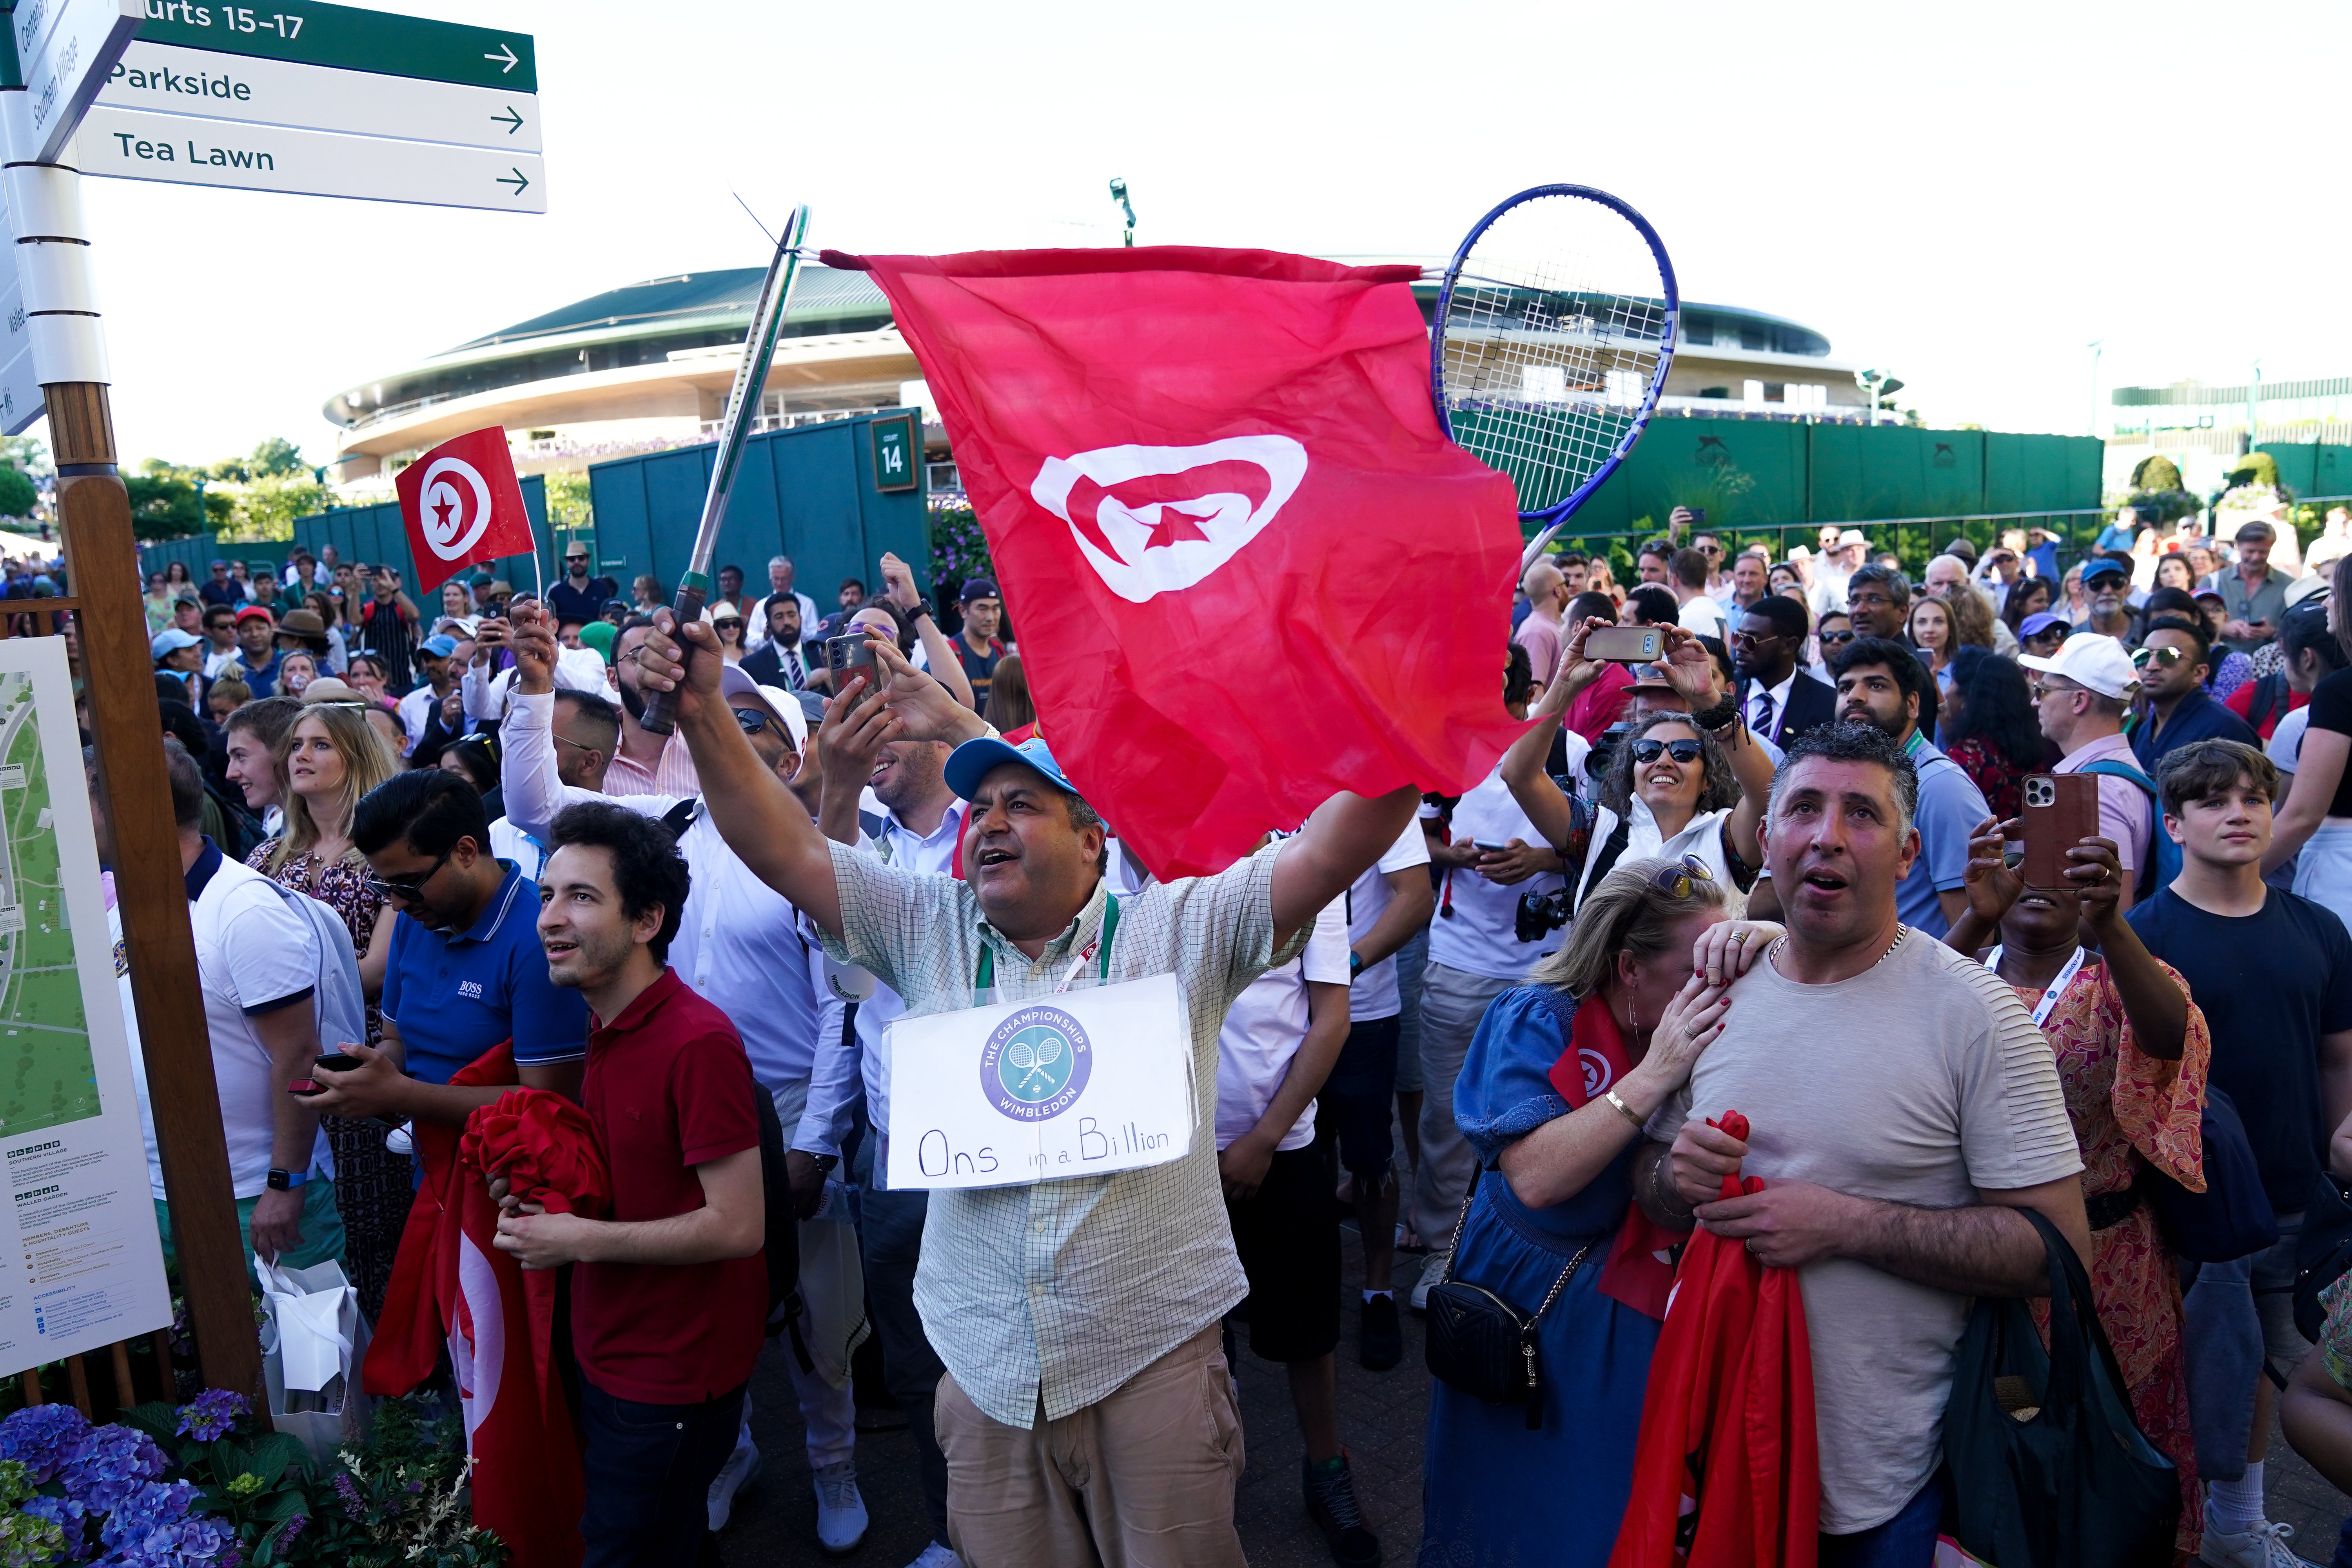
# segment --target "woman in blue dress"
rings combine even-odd
[[[1779,927],[1726,920],[1725,889],[1689,857],[1622,863],[1585,899],[1564,948],[1486,1011],[1455,1085],[1455,1119],[1483,1164],[1454,1250],[1451,1277],[1498,1295],[1523,1314],[1536,1312],[1580,1253],[1583,1258],[1538,1321],[1538,1429],[1528,1430],[1526,1406],[1494,1405],[1438,1381],[1433,1384],[1424,1455],[1424,1529],[1420,1568],[1604,1568],[1626,1504],[1646,1378],[1661,1322],[1625,1296],[1662,1313],[1665,1266],[1642,1252],[1608,1266],[1632,1196],[1629,1175],[1645,1121],[1682,1083],[1722,1025],[1726,985],[1768,946]]]

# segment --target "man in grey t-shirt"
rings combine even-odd
[[[2012,991],[1984,969],[1898,920],[1895,889],[1918,853],[1916,773],[1899,743],[1875,726],[1841,722],[1797,738],[1777,774],[1762,837],[1789,931],[1735,986],[1730,1018],[1682,1092],[1655,1116],[1633,1182],[1643,1208],[1657,1223],[1741,1239],[1766,1266],[1800,1268],[1813,1359],[1824,1545],[1836,1537],[1840,1561],[1927,1563],[1939,1514],[1940,1426],[1970,1296],[2041,1296],[2048,1291],[2046,1248],[2019,1208],[2041,1212],[2087,1258],[2090,1237],[2078,1174],[2083,1168],[2051,1052]],[[1762,1193],[1719,1199],[1725,1175],[1761,1176]],[[1746,1142],[1706,1125],[1735,1108],[1750,1121]]]

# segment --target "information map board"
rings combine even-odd
[[[120,988],[63,639],[37,637],[0,639],[0,1153],[15,1239],[0,1278],[0,1375],[168,1326],[172,1312]]]

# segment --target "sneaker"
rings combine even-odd
[[[2315,1568],[2309,1562],[2292,1552],[2285,1543],[2294,1534],[2291,1526],[2263,1521],[2245,1531],[2227,1531],[2206,1526],[2199,1561],[2214,1568]]]
[[[1310,1459],[1301,1459],[1307,1512],[1325,1536],[1334,1562],[1342,1568],[1376,1568],[1381,1560],[1378,1540],[1363,1526],[1354,1491],[1349,1458],[1344,1451],[1339,1459],[1319,1466]]]
[[[714,1532],[723,1531],[730,1519],[733,1502],[738,1493],[751,1485],[759,1475],[762,1463],[759,1450],[748,1441],[741,1441],[730,1454],[708,1490],[707,1502],[709,1529]]]
[[[1379,1372],[1393,1369],[1402,1359],[1402,1350],[1398,1309],[1392,1294],[1376,1295],[1361,1303],[1360,1331],[1360,1363],[1367,1369]]]
[[[821,1549],[829,1555],[844,1555],[856,1549],[863,1542],[868,1527],[868,1514],[857,1487],[854,1460],[845,1460],[815,1469],[814,1482],[818,1506],[817,1534]]]
[[[1450,1247],[1430,1250],[1409,1297],[1409,1304],[1413,1312],[1425,1314],[1427,1299],[1430,1289],[1444,1278],[1450,1264]]]
[[[953,1549],[935,1542],[927,1545],[923,1552],[907,1568],[963,1568],[961,1560]]]

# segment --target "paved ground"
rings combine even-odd
[[[1389,1373],[1369,1373],[1356,1363],[1355,1320],[1349,1310],[1338,1360],[1343,1442],[1349,1447],[1365,1521],[1381,1540],[1387,1564],[1411,1564],[1418,1545],[1421,1520],[1420,1463],[1427,1377],[1423,1366],[1420,1321],[1405,1313],[1405,1358]],[[1244,1348],[1237,1365],[1249,1458],[1236,1505],[1239,1531],[1252,1563],[1260,1568],[1323,1568],[1330,1560],[1300,1500],[1301,1450],[1282,1368],[1255,1359]],[[752,1426],[768,1464],[761,1480],[740,1499],[721,1549],[733,1567],[823,1563],[814,1544],[815,1509],[797,1415],[778,1352],[771,1350],[754,1378]],[[921,1552],[929,1535],[909,1436],[902,1429],[859,1434],[860,1486],[872,1519],[868,1539],[850,1561],[876,1568],[899,1568]],[[2352,1501],[2318,1477],[2274,1434],[2266,1475],[2271,1517],[2295,1527],[2295,1545],[2315,1562],[2326,1563]],[[1399,1286],[1409,1287],[1419,1258],[1400,1258]],[[1361,1278],[1350,1226],[1346,1278]],[[893,1412],[866,1412],[883,1420],[896,1420]]]

